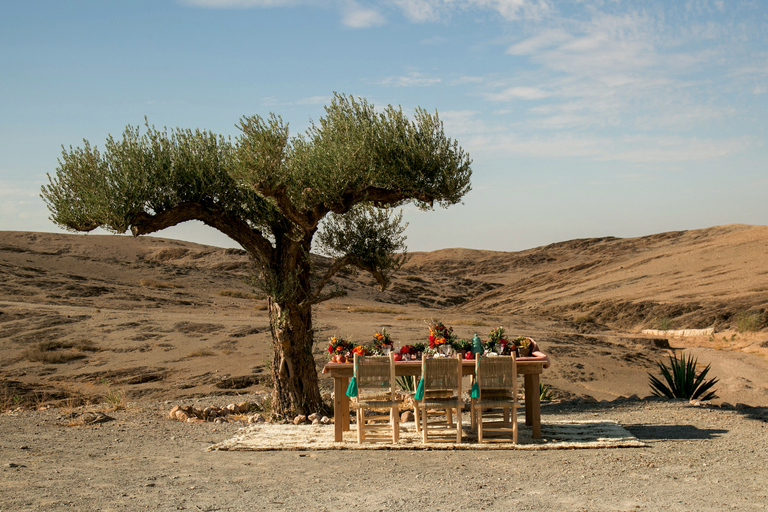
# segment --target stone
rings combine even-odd
[[[320,423],[320,418],[319,420],[316,416],[312,421],[312,425],[319,425]]]
[[[78,418],[78,422],[83,425],[90,425],[103,423],[111,421],[115,419],[101,412],[85,412]]]
[[[180,409],[181,408],[177,405],[172,408],[169,414],[169,418],[172,419],[176,420],[177,418],[176,414]]]
[[[313,422],[320,417],[318,414],[319,413],[312,413],[306,418],[311,422]]]
[[[250,404],[247,402],[241,402],[237,404],[236,405],[236,412],[239,414],[243,414],[247,413],[250,408]]]
[[[259,413],[256,413],[248,418],[248,423],[264,423],[265,421],[264,417]]]
[[[412,411],[408,410],[409,411],[404,411],[400,416],[400,421],[403,422],[411,422],[415,420],[415,419],[414,415]]]
[[[326,416],[324,416],[320,419],[320,423],[326,425],[331,423],[331,419]]]
[[[233,414],[237,413],[237,405],[233,404],[229,404],[226,406],[226,410],[230,413]]]
[[[299,425],[305,423],[307,420],[307,416],[305,415],[298,415],[294,418],[293,423],[295,425]]]

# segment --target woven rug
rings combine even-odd
[[[334,425],[290,425],[256,424],[241,428],[234,437],[209,447],[207,451],[267,451],[286,450],[301,451],[324,450],[355,450],[359,449],[376,450],[526,450],[581,449],[633,447],[647,446],[618,424],[611,421],[566,421],[542,423],[542,439],[532,440],[530,427],[521,424],[519,428],[518,444],[502,441],[479,444],[474,433],[465,428],[462,444],[455,444],[455,433],[452,441],[422,443],[421,434],[416,432],[415,423],[402,423],[399,443],[383,442],[357,444],[355,427],[344,433],[344,442],[334,442]]]

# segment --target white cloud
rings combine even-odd
[[[295,104],[302,105],[325,105],[331,103],[333,97],[329,96],[313,96],[299,99],[295,101]]]
[[[552,94],[535,87],[511,87],[497,93],[492,93],[485,96],[492,101],[509,101],[514,99],[531,100],[536,100],[546,98]]]
[[[344,3],[342,11],[342,23],[346,26],[352,28],[368,28],[383,25],[386,21],[383,15],[378,11],[374,9],[364,7],[356,2],[350,0]]]
[[[412,72],[405,76],[391,76],[379,81],[377,85],[400,87],[424,87],[436,85],[442,82],[441,78],[424,76],[420,73]]]
[[[432,22],[439,21],[444,14],[441,11],[441,4],[445,3],[440,0],[394,0],[394,4],[400,8],[403,13],[409,20],[420,23],[427,22]]]

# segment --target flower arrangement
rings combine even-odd
[[[442,345],[452,345],[456,338],[452,328],[445,326],[442,322],[433,320],[426,323],[428,324],[430,330],[430,334],[428,338],[430,350],[438,348]]]
[[[332,362],[346,362],[346,356],[353,348],[353,344],[339,336],[332,336],[329,340],[328,352],[329,358]]]
[[[496,352],[500,354],[506,354],[510,352],[513,347],[508,347],[509,343],[505,335],[505,328],[500,326],[500,327],[490,330],[489,337],[485,344],[487,352]]]
[[[384,328],[380,332],[376,332],[373,336],[372,346],[374,354],[384,354],[384,347],[389,347],[391,351],[393,347],[393,343],[389,335]]]
[[[510,355],[516,352],[516,346],[514,340],[510,341],[507,336],[504,327],[499,327],[491,330],[489,334],[489,340],[484,343],[487,351],[496,353],[500,355]]]
[[[352,350],[352,354],[357,354],[358,356],[362,356],[371,355],[372,353],[371,349],[368,347],[362,345],[358,345],[353,347]]]

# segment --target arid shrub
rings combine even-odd
[[[87,352],[96,352],[102,350],[90,340],[85,339],[74,341],[51,341],[41,342],[25,349],[23,355],[28,361],[41,362],[47,364],[59,364],[87,357]]]
[[[243,292],[234,290],[223,290],[219,292],[220,296],[230,297],[243,299],[256,300],[263,298],[263,297],[256,294]]]
[[[762,314],[754,312],[742,312],[737,314],[735,318],[736,325],[739,332],[754,332],[760,330],[765,322],[765,318]]]

